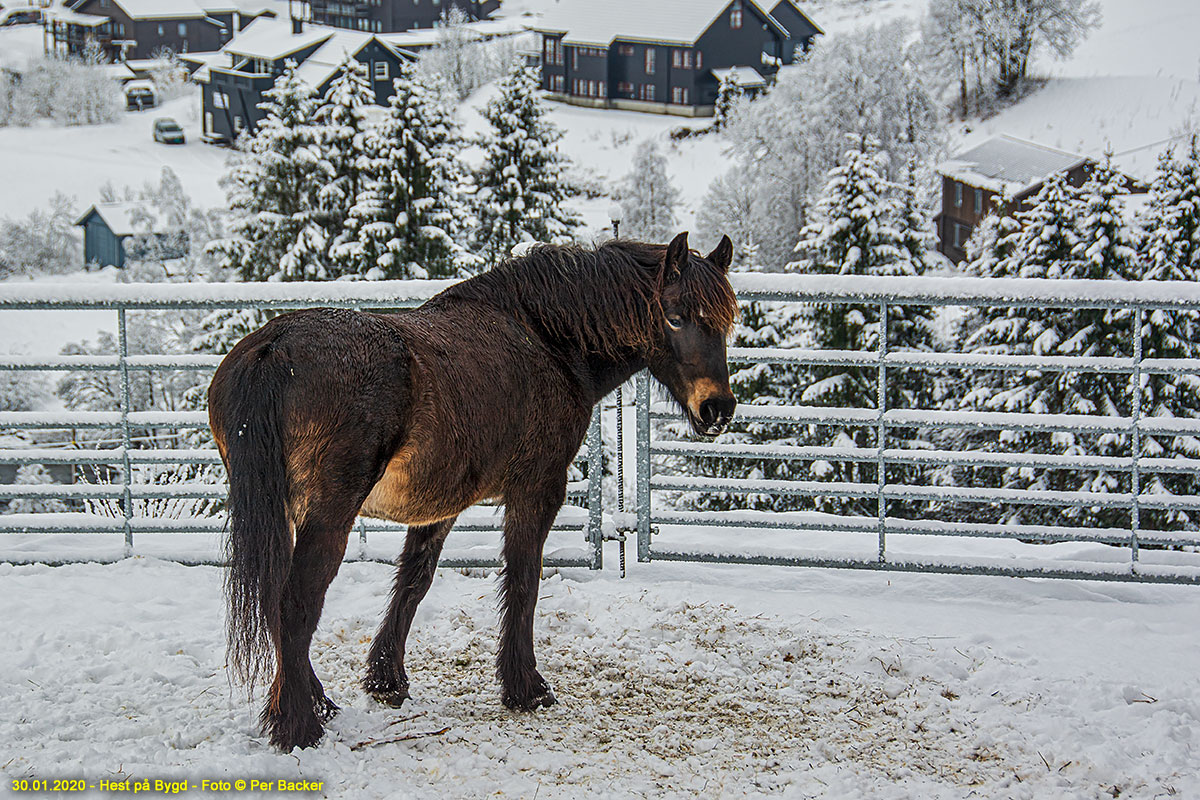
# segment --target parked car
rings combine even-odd
[[[124,89],[127,110],[138,111],[155,107],[157,103],[156,93],[153,85],[150,81],[142,80],[134,80],[125,84]]]
[[[8,26],[22,24],[34,24],[42,22],[42,10],[35,8],[30,8],[21,7],[9,9],[0,9],[0,26]]]
[[[178,123],[172,118],[160,118],[154,121],[153,130],[153,137],[156,142],[167,144],[185,144],[185,133]]]

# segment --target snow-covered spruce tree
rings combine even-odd
[[[1106,177],[1096,180],[1086,192],[1091,199],[1084,205],[1063,174],[1049,177],[1027,210],[1015,213],[1023,227],[998,241],[1004,257],[980,259],[976,269],[992,268],[992,275],[1046,278],[1118,277],[1085,258],[1103,236],[1100,221],[1108,217],[1099,187],[1109,183]],[[1128,322],[1115,315],[1067,309],[1007,307],[981,309],[978,326],[963,344],[965,353],[1053,356],[1064,355],[1112,356],[1126,354],[1129,337]],[[1001,373],[982,373],[957,400],[958,409],[1033,414],[1127,414],[1126,386],[1106,376],[1079,376],[1057,372],[1008,370]],[[1060,469],[984,468],[971,472],[971,485],[1035,490],[1107,492],[1119,488],[1115,477],[1107,474]],[[1098,455],[1118,452],[1122,442],[1117,438],[1033,431],[1003,431],[970,439],[972,448],[1015,453],[1047,453],[1065,455]],[[1098,525],[1121,524],[1110,511],[1094,508],[1064,509],[1026,505],[1006,505],[993,509],[998,519],[1007,522]]]
[[[1150,199],[1142,220],[1146,234],[1142,241],[1137,277],[1143,280],[1168,280],[1194,283],[1200,280],[1200,155],[1194,137],[1182,160],[1176,160],[1170,148],[1160,155],[1157,172],[1150,188]],[[1142,326],[1143,354],[1145,358],[1200,359],[1200,311],[1146,311]],[[1191,373],[1182,375],[1142,374],[1142,415],[1155,417],[1200,418],[1200,376]],[[1200,458],[1200,442],[1194,436],[1146,437],[1141,444],[1143,456]],[[1191,474],[1147,473],[1141,491],[1153,494],[1200,494],[1200,480]],[[1142,510],[1141,523],[1144,528],[1165,530],[1196,529],[1200,522],[1196,512],[1187,510]]]
[[[8,513],[17,514],[46,513],[61,513],[69,510],[66,504],[61,500],[54,498],[39,499],[35,498],[19,498],[11,501],[8,506]],[[31,464],[20,467],[17,471],[15,483],[19,485],[42,486],[56,483],[44,466],[40,464]]]
[[[651,242],[667,242],[677,231],[676,208],[679,202],[679,192],[671,182],[666,170],[667,161],[654,140],[648,138],[638,146],[630,172],[625,175],[617,190],[617,199],[623,211],[622,232],[626,237]]]
[[[375,103],[375,92],[369,80],[366,65],[349,56],[339,70],[316,113],[318,124],[318,143],[324,168],[330,179],[318,190],[319,224],[325,229],[327,241],[334,242],[343,234],[353,206],[366,181],[367,161],[366,138],[368,129],[363,120],[363,108]],[[353,263],[348,264],[334,255],[336,246],[330,248],[329,278],[357,272]]]
[[[252,137],[245,141],[222,180],[229,202],[231,236],[210,244],[211,251],[219,257],[223,268],[234,270],[246,281],[284,281],[319,280],[329,277],[325,261],[325,232],[319,223],[319,193],[329,177],[322,164],[317,127],[313,122],[317,104],[314,90],[297,76],[295,63],[289,60],[261,106],[266,113]]]
[[[468,272],[477,263],[459,244],[470,215],[462,198],[463,173],[456,156],[463,142],[450,110],[417,79],[413,65],[404,63],[394,83],[396,91],[390,101],[388,115],[369,141],[368,178],[358,196],[346,233],[354,232],[355,241],[334,247],[339,257],[358,260],[358,272],[371,279],[432,278],[450,277]]]
[[[895,197],[895,188],[881,176],[871,144],[862,142],[845,153],[841,164],[831,170],[824,190],[814,209],[814,222],[806,227],[796,249],[799,257],[788,269],[812,274],[899,275],[919,274],[905,243],[900,203]],[[806,312],[808,346],[824,350],[870,350],[877,346],[880,333],[879,309],[872,305],[818,305]],[[800,401],[808,405],[865,408],[877,406],[877,384],[874,370],[836,366],[811,367]],[[917,307],[889,308],[887,336],[891,350],[931,350],[933,341],[931,311]],[[934,388],[930,374],[914,370],[888,382],[888,408],[932,408]],[[819,480],[865,482],[875,481],[873,464],[819,461],[811,464],[812,477]],[[816,426],[808,428],[804,443],[851,447],[871,446],[872,431],[837,427],[831,436]],[[871,512],[874,501],[824,497],[818,504],[824,510]],[[893,446],[912,446],[916,431],[892,431]]]
[[[476,241],[486,261],[493,265],[506,257],[517,243],[527,241],[558,243],[569,241],[581,222],[566,202],[576,193],[565,172],[567,162],[555,145],[563,134],[546,118],[546,109],[538,94],[538,79],[536,70],[519,66],[500,82],[498,95],[487,104],[483,114],[491,126],[481,143],[485,151],[485,162],[476,175],[476,212],[479,219]]]
[[[714,108],[713,130],[722,130],[737,111],[738,107],[746,96],[735,72],[731,72],[721,79]]]

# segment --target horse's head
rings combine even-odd
[[[721,434],[732,418],[737,402],[730,389],[726,350],[726,341],[737,315],[737,302],[726,274],[732,259],[732,243],[726,235],[712,252],[703,257],[688,248],[687,233],[680,233],[666,248],[659,284],[659,304],[661,308],[657,346],[650,353],[648,366],[652,375],[663,384],[685,411],[694,430],[700,435],[713,436]]]

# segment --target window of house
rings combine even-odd
[[[688,89],[685,87],[672,87],[672,103],[677,104],[688,104]]]
[[[244,127],[244,123],[242,117],[235,115],[234,118],[234,131],[241,131]]]
[[[645,55],[645,73],[649,75],[655,74],[655,52],[654,48],[647,48]]]
[[[375,62],[374,71],[375,69],[375,79],[378,81],[387,81],[390,77],[389,63],[382,61],[378,62]]]
[[[682,69],[692,69],[692,53],[690,50],[676,49],[672,49],[672,67]]]
[[[563,91],[564,79],[562,75],[553,75],[551,78],[551,87],[552,91],[561,92]]]
[[[953,227],[953,246],[958,249],[963,249],[972,232],[972,227],[958,223],[952,223]]]
[[[963,205],[963,185],[955,182],[955,193],[954,202],[956,208],[961,208]]]
[[[215,91],[213,97],[214,107],[220,109],[228,109],[228,98],[227,94],[221,91]]]
[[[655,101],[655,84],[642,84],[639,93],[639,99],[646,101]]]
[[[572,55],[572,69],[579,70],[579,54],[580,48],[576,47],[571,49]]]
[[[730,20],[730,28],[736,30],[742,28],[743,18],[743,8],[741,0],[735,0],[731,7]]]
[[[628,82],[619,82],[617,89],[618,93],[624,95],[632,95],[634,91],[633,84]]]
[[[624,44],[619,46],[619,54],[622,56],[633,56],[635,52],[634,46],[632,45]]]
[[[179,37],[186,37],[187,33],[187,28],[186,23],[178,23],[177,30]]]
[[[702,52],[698,50],[695,53],[695,65],[696,69],[703,69],[702,58]]]
[[[160,24],[157,27],[157,34],[159,37],[163,37],[165,32],[164,29],[164,25]]]
[[[977,214],[982,214],[984,209],[983,190],[977,187],[974,191],[974,209]]]

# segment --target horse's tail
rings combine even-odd
[[[210,423],[222,441],[229,482],[228,505],[229,532],[226,541],[226,577],[228,662],[234,676],[251,687],[270,678],[280,646],[282,597],[290,566],[293,544],[287,509],[288,486],[284,447],[283,397],[288,381],[288,369],[272,358],[270,345],[227,357],[210,387]]]

